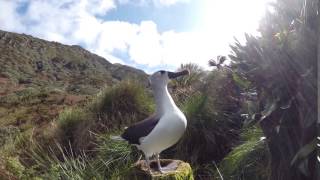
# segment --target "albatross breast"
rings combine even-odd
[[[176,143],[177,143],[185,131],[186,129],[187,123],[186,119],[184,115],[181,111],[177,109],[177,110],[165,113],[158,122],[157,124],[149,134],[145,137],[141,138],[140,143],[141,144],[137,147],[147,154],[147,156],[150,156],[156,153],[160,153],[164,150],[170,147]]]

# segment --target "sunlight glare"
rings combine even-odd
[[[201,31],[207,34],[216,34],[216,37],[224,38],[224,42],[226,40],[228,41],[233,40],[233,37],[242,38],[244,33],[249,33],[255,35],[260,35],[257,31],[260,19],[262,18],[265,13],[267,8],[267,4],[274,0],[214,0],[204,0],[202,6],[202,10],[200,18],[200,31]]]

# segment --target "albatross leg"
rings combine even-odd
[[[138,159],[135,163],[136,164],[140,163],[138,162],[142,159],[142,155],[141,153]]]
[[[156,157],[159,171],[163,174],[167,172],[175,171],[177,168],[177,164],[175,163],[171,163],[165,167],[161,167],[160,158],[160,157],[159,153],[156,153]]]
[[[146,162],[148,170],[149,173],[152,174],[150,165],[150,161],[149,157],[146,156]]]
[[[159,153],[156,153],[156,157],[158,168],[161,173],[164,173],[163,169],[162,169],[160,161],[160,157]]]

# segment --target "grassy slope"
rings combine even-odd
[[[55,125],[54,120],[63,109],[73,106],[82,106],[104,87],[111,86],[123,80],[135,78],[144,84],[147,76],[143,71],[118,64],[112,64],[100,57],[85,50],[78,46],[69,46],[54,42],[50,42],[26,35],[7,32],[0,30],[0,130],[0,171],[2,172],[5,156],[10,155],[17,155],[13,148],[7,145],[21,137],[32,137],[43,136],[43,134],[50,134]],[[12,150],[14,152],[6,154]]]
[[[55,117],[66,106],[71,106],[85,101],[90,95],[95,94],[103,87],[112,85],[124,79],[134,78],[139,79],[143,82],[146,82],[146,74],[140,70],[117,64],[112,64],[100,57],[85,50],[78,46],[69,46],[54,42],[50,42],[29,36],[0,31],[0,127],[11,125],[19,127],[32,125],[40,125],[44,122],[46,123]]]
[[[0,67],[0,81],[4,86],[0,86],[0,135],[2,139],[0,150],[0,174],[8,178],[11,176],[28,179],[34,178],[53,179],[59,178],[72,179],[86,179],[90,178],[103,179],[107,177],[115,180],[123,175],[132,164],[137,157],[137,152],[126,144],[110,141],[109,135],[129,124],[142,119],[152,112],[153,104],[147,91],[139,84],[144,82],[146,75],[129,67],[118,65],[112,65],[103,59],[76,46],[67,46],[41,40],[29,36],[0,32],[0,43],[3,47],[0,51],[5,54],[0,59],[3,63]],[[176,93],[182,90],[177,89],[172,92],[177,102],[184,110],[188,117],[189,122],[188,131],[185,137],[189,135],[194,138],[183,138],[178,145],[168,152],[167,157],[181,158],[191,163],[195,169],[196,175],[204,174],[203,168],[210,165],[212,161],[220,161],[230,151],[242,148],[234,147],[237,143],[242,121],[239,114],[241,110],[240,101],[234,78],[228,70],[215,71],[195,87],[191,87],[193,83],[186,83],[183,90],[190,91],[185,98]],[[140,83],[130,83],[124,82],[112,88],[108,87],[130,77],[136,79]],[[39,69],[38,61],[42,62],[43,67]],[[228,173],[228,169],[223,169],[223,174]],[[241,155],[249,157],[250,153]],[[96,97],[92,95],[100,91]],[[108,86],[104,89],[99,89]]]

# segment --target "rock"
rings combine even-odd
[[[164,159],[163,159],[159,162],[161,162],[161,167],[170,169],[171,170],[167,170],[163,173],[159,172],[157,166],[157,162],[154,160],[150,163],[152,174],[150,174],[144,160],[139,161],[133,168],[131,168],[127,174],[124,179],[136,179],[141,180],[139,179],[148,180],[192,180],[194,179],[192,170],[191,166],[187,163],[180,160]]]
[[[42,61],[36,61],[36,71],[39,72],[43,71],[44,70],[44,66]]]

